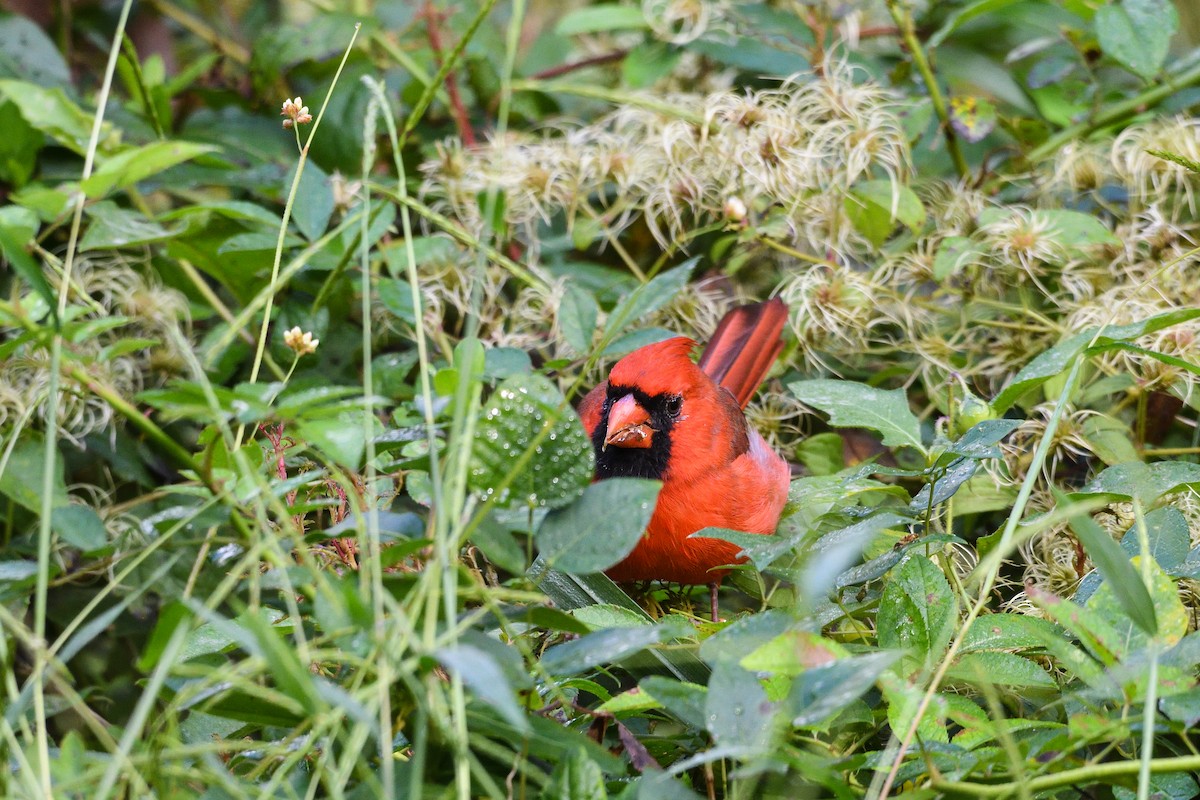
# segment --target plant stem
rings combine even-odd
[[[1200,58],[1195,63],[1173,75],[1169,75],[1158,84],[1134,96],[1103,109],[1090,119],[1062,130],[1028,153],[1026,159],[1031,163],[1050,157],[1072,141],[1081,140],[1095,131],[1156,106],[1182,89],[1200,82]]]
[[[58,469],[58,418],[63,339],[60,326],[66,312],[74,262],[79,240],[85,200],[82,190],[77,190],[72,198],[74,208],[57,300],[57,311],[51,336],[42,473],[42,493],[38,518],[37,569],[34,603],[34,634],[37,644],[32,685],[39,788],[45,797],[53,797],[45,697],[45,673],[48,655],[45,645],[48,606],[49,562],[53,537],[52,514],[56,500],[54,490]],[[80,181],[81,185],[91,176],[99,143],[105,111],[131,7],[133,0],[124,0],[113,38],[103,79],[98,96]]]
[[[1095,764],[1029,779],[1025,786],[1033,793],[1064,787],[1073,787],[1097,784],[1112,778],[1137,775],[1143,766],[1136,760],[1122,760]],[[934,780],[930,786],[939,792],[976,797],[1001,797],[1013,794],[1018,790],[1015,782],[989,784],[966,782]],[[1182,756],[1149,760],[1149,766],[1151,774],[1160,774],[1200,770],[1200,756]]]
[[[887,7],[900,32],[914,64],[925,83],[930,98],[944,134],[948,151],[960,178],[966,177],[970,170],[960,148],[958,139],[952,127],[946,103],[931,67],[919,40],[916,35],[911,9],[906,5],[902,8],[899,0],[887,0]]]

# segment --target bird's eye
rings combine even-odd
[[[682,397],[678,395],[674,395],[667,398],[665,404],[665,409],[668,414],[673,417],[678,417],[682,409]]]

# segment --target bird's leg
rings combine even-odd
[[[719,582],[715,582],[709,583],[711,610],[711,619],[714,623],[719,622],[718,597]]]

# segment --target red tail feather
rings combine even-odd
[[[730,311],[721,321],[698,362],[700,368],[734,396],[743,409],[765,377],[782,347],[781,333],[787,318],[787,306],[778,297],[765,302],[737,307]]]

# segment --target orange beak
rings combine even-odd
[[[637,401],[632,394],[626,394],[610,407],[604,444],[605,448],[610,445],[617,447],[645,449],[651,446],[654,429],[649,426],[649,414]]]

